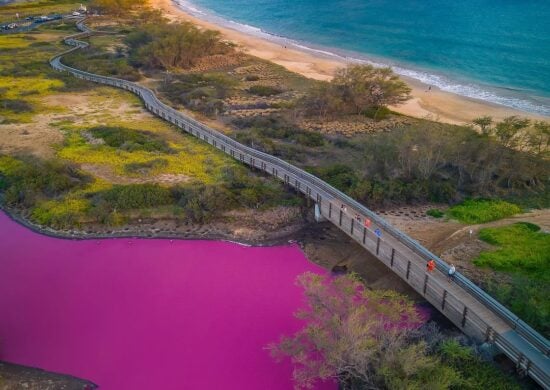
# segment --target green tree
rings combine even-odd
[[[193,66],[199,58],[209,55],[225,53],[231,50],[230,46],[220,40],[220,31],[208,30],[201,30],[191,23],[185,22],[181,23],[171,23],[149,24],[129,35],[126,42],[130,47],[130,53],[135,63],[144,65],[154,68],[168,69],[177,68],[188,68]]]
[[[493,122],[493,120],[491,116],[484,116],[476,118],[471,122],[475,125],[479,127],[482,134],[489,135],[491,131],[491,126]]]
[[[521,118],[516,116],[510,116],[497,123],[494,130],[494,134],[497,139],[500,143],[506,147],[514,148],[520,145],[522,137],[526,129],[530,125],[530,120],[525,118]]]
[[[274,358],[290,357],[295,366],[294,379],[297,388],[311,388],[317,379],[336,378],[345,389],[419,389],[423,388],[446,389],[457,377],[453,370],[441,366],[437,357],[429,356],[425,342],[411,342],[411,331],[420,325],[414,305],[405,297],[392,291],[368,290],[356,276],[347,275],[331,278],[306,272],[298,278],[299,285],[304,288],[308,308],[296,314],[307,323],[304,328],[292,336],[284,336],[279,343],[269,345]]]
[[[346,103],[351,104],[356,114],[358,114],[369,108],[379,108],[389,105],[393,105],[402,103],[411,98],[410,94],[411,88],[396,75],[389,67],[383,68],[377,68],[371,65],[351,65],[346,68],[339,70],[334,78],[331,82],[340,93]]]
[[[529,148],[530,152],[538,156],[547,158],[550,154],[550,123],[543,121],[534,121],[532,128],[528,135]]]

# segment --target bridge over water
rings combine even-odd
[[[457,273],[452,284],[445,279],[449,266],[438,257],[361,204],[313,175],[280,159],[241,144],[232,139],[161,102],[150,89],[133,82],[89,73],[64,65],[60,59],[67,53],[88,46],[86,42],[78,40],[94,34],[81,20],[77,25],[82,32],[65,38],[65,43],[74,47],[51,58],[50,63],[55,70],[68,72],[75,77],[131,91],[140,97],[149,111],[247,165],[273,176],[304,195],[315,203],[316,214],[334,224],[403,279],[466,334],[478,340],[493,344],[514,362],[520,372],[530,376],[545,389],[550,389],[550,344],[547,339],[535,331],[523,321],[461,274]],[[432,273],[425,272],[427,259],[435,259],[436,271]]]

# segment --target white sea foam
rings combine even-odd
[[[540,98],[544,103],[539,102],[534,99],[512,96],[510,92],[497,87],[493,87],[467,82],[458,82],[449,77],[439,74],[414,69],[393,63],[388,60],[375,61],[371,58],[358,53],[350,53],[335,49],[318,48],[314,45],[264,31],[260,28],[221,17],[210,11],[200,9],[192,3],[186,0],[173,0],[175,4],[192,15],[201,19],[277,43],[283,46],[291,47],[328,58],[336,58],[343,61],[353,63],[367,63],[377,67],[390,66],[397,74],[415,79],[425,84],[436,87],[441,90],[462,96],[541,115],[550,116],[550,101],[546,104],[547,98]]]

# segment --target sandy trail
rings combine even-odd
[[[149,0],[153,7],[162,9],[170,20],[187,20],[205,28],[218,30],[222,32],[224,38],[234,42],[249,54],[271,61],[283,66],[292,71],[314,79],[323,80],[330,80],[337,69],[346,65],[346,61],[332,59],[295,48],[285,47],[270,41],[197,18],[187,13],[175,5],[172,0]],[[468,98],[439,90],[434,87],[428,92],[428,86],[414,79],[402,77],[411,86],[413,99],[398,107],[392,107],[395,111],[418,118],[426,118],[443,122],[457,124],[469,123],[472,119],[484,115],[489,115],[498,120],[511,115],[518,115],[538,119],[549,119],[547,118],[478,100]]]

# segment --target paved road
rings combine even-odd
[[[457,273],[453,283],[448,282],[446,276],[448,265],[417,242],[395,228],[373,212],[341,192],[314,176],[278,158],[243,145],[161,102],[151,90],[136,83],[86,72],[64,65],[61,61],[62,56],[89,44],[80,40],[94,33],[81,22],[76,23],[82,33],[65,38],[65,42],[74,47],[52,58],[50,62],[54,69],[71,73],[75,77],[128,90],[138,95],[149,111],[248,165],[268,173],[305,195],[308,200],[313,200],[320,215],[341,229],[405,280],[465,333],[478,340],[493,344],[515,362],[519,371],[529,375],[545,389],[550,389],[550,361],[548,357],[550,350],[549,342],[520,319],[465,277]],[[438,268],[433,272],[426,272],[425,265],[428,259],[434,259]]]

